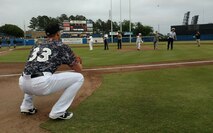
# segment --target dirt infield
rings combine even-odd
[[[29,133],[27,132],[36,133],[46,133],[48,132],[39,127],[39,125],[49,119],[48,114],[51,108],[56,101],[60,96],[61,92],[49,96],[39,97],[35,97],[35,106],[39,109],[38,113],[32,116],[28,116],[22,115],[21,116],[19,108],[21,101],[22,103],[23,94],[19,88],[18,83],[18,79],[24,67],[24,63],[0,63],[0,76],[1,94],[0,92],[1,103],[0,118],[1,116],[0,124],[1,132],[8,133]],[[85,82],[84,82],[83,86],[76,97],[73,103],[71,108],[74,110],[78,104],[84,100],[94,92],[96,88],[97,88],[101,85],[102,77],[102,73],[110,73],[132,71],[137,71],[153,69],[158,69],[167,68],[195,66],[206,65],[213,65],[213,60],[208,61],[199,61],[181,62],[175,63],[175,62],[140,65],[123,66],[105,67],[101,68],[85,69],[83,70],[83,74],[85,78]],[[67,71],[69,70],[67,66],[63,66],[59,68],[59,71]]]

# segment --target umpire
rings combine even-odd
[[[79,73],[82,69],[82,62],[80,57],[77,57],[69,46],[62,43],[60,39],[60,28],[57,23],[53,23],[46,27],[45,31],[48,38],[45,42],[39,45],[34,45],[31,50],[23,72],[19,79],[19,85],[21,89],[24,93],[24,98],[22,103],[20,107],[21,113],[28,114],[35,114],[38,110],[34,107],[33,100],[33,95],[41,96],[50,94],[58,91],[63,90],[63,94],[61,96],[52,108],[51,112],[49,114],[50,119],[69,119],[73,116],[73,112],[68,112],[67,110],[70,106],[76,94],[82,85],[84,80],[83,75]],[[76,72],[63,72],[55,74],[55,72],[61,64],[67,64],[71,69]]]

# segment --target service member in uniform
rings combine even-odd
[[[153,45],[154,43],[154,50],[158,49],[159,37],[158,31],[157,30],[154,34]]]
[[[82,69],[82,62],[80,58],[81,57],[77,57],[69,46],[62,43],[60,39],[60,28],[58,24],[52,24],[48,25],[45,31],[48,38],[47,41],[39,45],[36,45],[32,48],[23,72],[19,79],[19,85],[21,89],[24,93],[24,98],[22,103],[20,107],[21,113],[28,114],[35,114],[38,110],[34,107],[33,100],[33,95],[40,96],[46,95],[62,90],[64,90],[61,96],[52,108],[51,112],[49,114],[50,119],[69,119],[73,116],[73,112],[68,112],[67,110],[70,106],[76,94],[82,85],[84,80],[83,74],[79,73]],[[54,73],[61,64],[67,64],[71,69],[76,72],[68,72]]]
[[[108,43],[108,34],[105,34],[104,37],[104,50],[109,50]]]
[[[118,32],[117,39],[118,39],[117,44],[117,49],[122,49],[122,36],[121,32]]]
[[[167,50],[170,50],[168,49],[173,50],[173,44],[174,40],[177,40],[176,35],[175,28],[173,28],[172,27],[171,32],[168,33],[168,39]]]

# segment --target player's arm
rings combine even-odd
[[[61,55],[59,56],[63,57],[62,60],[62,64],[66,64],[73,70],[77,72],[81,72],[82,70],[82,59],[78,56],[76,56],[76,55],[71,49],[68,45],[63,44],[62,47]]]
[[[177,37],[175,32],[175,40],[177,40]]]

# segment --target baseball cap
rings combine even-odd
[[[58,23],[51,23],[45,28],[45,32],[47,36],[53,35],[57,33],[58,31],[62,30],[62,29]]]

